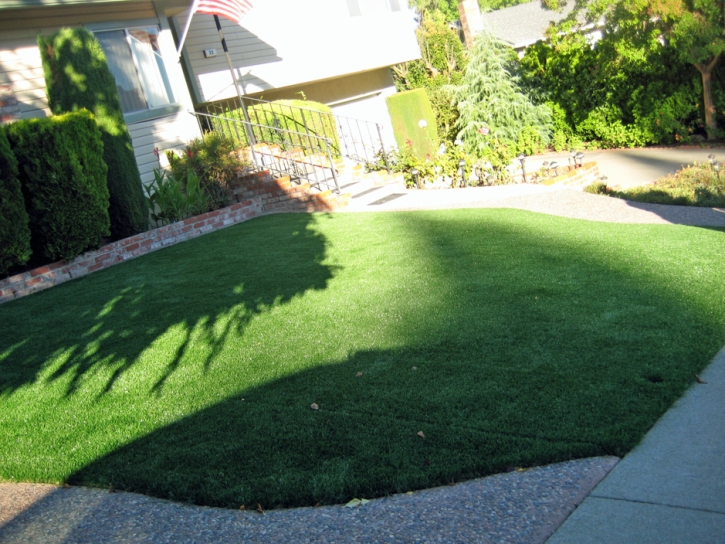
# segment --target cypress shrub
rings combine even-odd
[[[399,150],[405,149],[409,144],[414,156],[421,159],[432,158],[436,155],[438,136],[435,116],[429,99],[425,89],[419,88],[414,90],[399,92],[387,97],[386,101],[393,127],[394,133]]]
[[[34,256],[48,262],[72,258],[87,250],[99,247],[103,237],[109,235],[109,192],[106,184],[107,168],[103,160],[103,148],[101,133],[93,116],[86,109],[78,112],[47,118],[19,121],[7,127],[7,137],[18,162],[19,177],[28,212],[31,235],[31,245]]]
[[[55,114],[71,112],[84,108],[92,112],[100,126],[104,149],[103,157],[108,167],[108,187],[110,195],[110,205],[111,235],[117,239],[127,237],[146,230],[148,226],[148,215],[142,185],[135,158],[130,136],[126,127],[116,89],[116,83],[107,65],[105,56],[99,43],[91,33],[84,29],[63,29],[48,37],[39,36],[38,40],[43,66],[50,109]]]
[[[31,253],[30,246],[30,232],[28,224],[28,218],[18,176],[17,162],[12,152],[5,131],[0,128],[0,276],[5,275],[11,267],[26,263]]]

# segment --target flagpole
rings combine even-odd
[[[177,51],[177,58],[180,58],[182,53],[182,49],[189,30],[190,26],[193,16],[196,11],[199,1],[200,0],[194,0],[191,7],[180,42]]]
[[[218,15],[214,14],[214,18],[228,65],[242,109],[245,121],[245,126],[252,154],[253,160],[256,166],[255,140],[250,118],[244,102],[242,93],[233,68],[231,60]]]

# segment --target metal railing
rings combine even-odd
[[[382,135],[382,125],[374,122],[329,113],[308,108],[243,97],[252,125],[260,127],[270,127],[274,129],[281,129],[310,137],[329,138],[331,143],[331,152],[334,158],[344,157],[360,163],[372,163],[382,159],[389,174],[390,169]],[[195,109],[198,113],[222,118],[243,119],[240,100],[237,97],[200,105]],[[255,139],[259,142],[265,141],[265,132],[260,130],[260,139],[255,131]]]
[[[214,131],[247,146],[250,132],[257,143],[249,147],[252,160],[257,168],[269,170],[274,174],[280,176],[289,176],[292,182],[299,183],[305,182],[320,190],[328,189],[340,193],[337,170],[334,161],[333,143],[331,139],[310,133],[291,130],[277,126],[257,123],[247,123],[242,119],[228,115],[215,115],[207,113],[190,112],[197,117],[202,132]]]

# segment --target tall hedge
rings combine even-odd
[[[8,140],[18,162],[19,176],[28,214],[31,233],[31,245],[34,256],[49,262],[61,259],[69,259],[87,250],[99,247],[103,237],[109,235],[109,194],[106,182],[107,168],[103,160],[103,145],[99,128],[93,116],[86,109],[78,112],[46,118],[17,121],[6,128]]]
[[[394,133],[399,149],[403,149],[410,143],[414,155],[421,159],[434,156],[437,150],[438,133],[435,117],[431,104],[425,89],[420,88],[414,90],[399,92],[387,97],[386,101],[393,127]]]
[[[12,266],[19,265],[27,262],[31,252],[30,243],[30,233],[27,214],[18,176],[17,162],[10,146],[4,130],[0,129],[0,276],[5,275]]]
[[[110,206],[111,232],[113,237],[119,239],[144,231],[148,228],[148,213],[130,136],[126,127],[117,93],[115,80],[107,65],[105,55],[99,43],[91,33],[83,28],[73,29],[62,29],[49,37],[39,36],[38,40],[43,66],[50,109],[55,114],[70,112],[85,108],[94,114],[101,129],[104,148],[103,157],[108,167],[108,187],[110,194]]]

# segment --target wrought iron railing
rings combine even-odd
[[[292,133],[297,133],[310,138],[330,138],[332,157],[344,157],[360,163],[372,163],[382,159],[390,173],[383,137],[382,125],[374,122],[343,116],[308,108],[244,97],[244,101],[252,126],[286,130]],[[199,105],[196,109],[198,113],[227,119],[244,120],[239,97]],[[255,141],[264,142],[268,134],[260,128],[254,131]]]
[[[235,116],[193,112],[196,117],[203,132],[214,131],[247,146],[252,134],[256,144],[249,147],[250,156],[257,168],[270,170],[273,174],[290,177],[292,182],[300,183],[304,181],[321,190],[328,189],[340,193],[333,142],[330,138],[307,132],[301,132],[284,128],[273,121],[270,125],[255,123],[249,123]]]

